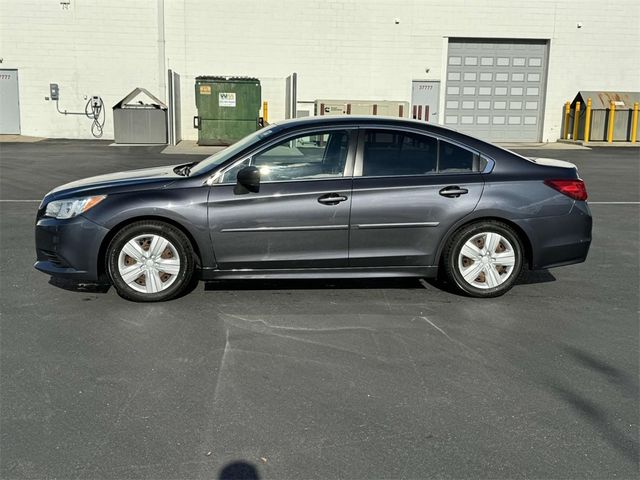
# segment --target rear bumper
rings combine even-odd
[[[531,269],[542,269],[565,265],[580,263],[585,261],[591,244],[592,218],[587,202],[576,202],[567,215],[559,216],[527,219],[516,222],[527,234],[531,242],[532,251],[531,264]]]
[[[98,259],[100,247],[108,232],[107,229],[81,216],[72,219],[62,220],[46,217],[42,217],[37,220],[35,231],[36,254],[37,260],[34,266],[37,270],[55,277],[71,278],[80,281],[99,282]]]

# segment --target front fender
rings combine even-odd
[[[184,229],[193,239],[200,254],[200,258],[203,267],[215,267],[216,263],[208,226],[207,213],[209,187],[205,185],[200,187],[170,188],[112,194],[105,200],[87,212],[85,216],[94,222],[105,227],[110,231],[122,224],[146,218],[164,219]]]

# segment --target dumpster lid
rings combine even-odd
[[[611,101],[615,102],[617,108],[623,108],[628,109],[633,108],[634,102],[640,102],[640,92],[628,92],[606,91],[579,91],[571,105],[574,106],[576,101],[580,101],[582,106],[586,105],[588,98],[592,98],[592,110],[605,109],[609,109]]]
[[[137,87],[119,102],[112,107],[113,109],[128,108],[151,108],[167,110],[167,106],[161,101],[147,90],[141,87]],[[142,100],[132,103],[140,94],[145,94],[152,103],[144,103]]]
[[[226,81],[251,82],[261,82],[258,78],[251,77],[235,76],[198,76],[195,81],[221,81],[228,82]]]

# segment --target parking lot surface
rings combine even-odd
[[[114,171],[195,160],[197,156],[162,155],[158,147],[110,147],[107,142],[50,140],[31,144],[0,144],[0,382],[0,477],[4,479],[43,478],[87,479],[100,478],[197,479],[232,478],[241,471],[254,478],[638,478],[638,392],[639,166],[638,149],[526,150],[525,155],[561,158],[576,163],[588,187],[594,220],[594,240],[587,263],[531,274],[504,297],[484,300],[465,298],[418,280],[291,281],[201,283],[193,293],[164,304],[135,304],[120,299],[112,289],[54,283],[31,267],[35,260],[33,230],[37,202],[51,188],[74,179]]]

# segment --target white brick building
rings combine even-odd
[[[191,126],[195,113],[194,78],[199,75],[231,75],[259,77],[263,86],[263,100],[269,101],[271,122],[284,116],[284,78],[293,72],[298,72],[298,102],[325,98],[359,100],[391,100],[412,102],[412,80],[440,80],[437,121],[484,136],[483,126],[505,133],[504,140],[555,140],[560,136],[562,104],[581,90],[608,90],[627,91],[640,89],[640,3],[636,0],[598,1],[538,0],[534,2],[463,0],[240,0],[234,1],[194,0],[0,0],[0,73],[18,69],[20,132],[25,135],[71,138],[91,138],[89,121],[81,116],[63,116],[56,111],[55,103],[47,100],[50,82],[60,84],[60,109],[81,111],[91,94],[103,97],[107,110],[104,138],[113,138],[112,106],[135,87],[144,87],[166,101],[166,71],[170,68],[181,75],[182,138],[196,139],[196,132]],[[543,53],[538,75],[525,69],[539,64],[535,52],[517,53],[523,39],[535,40]],[[507,39],[488,47],[481,42],[476,59],[466,60],[478,39]],[[538,78],[539,86],[521,88],[512,82]],[[499,72],[509,79],[505,90],[496,82]],[[521,107],[520,120],[508,111]],[[480,74],[490,87],[481,88]],[[524,133],[525,123],[531,132]]]

